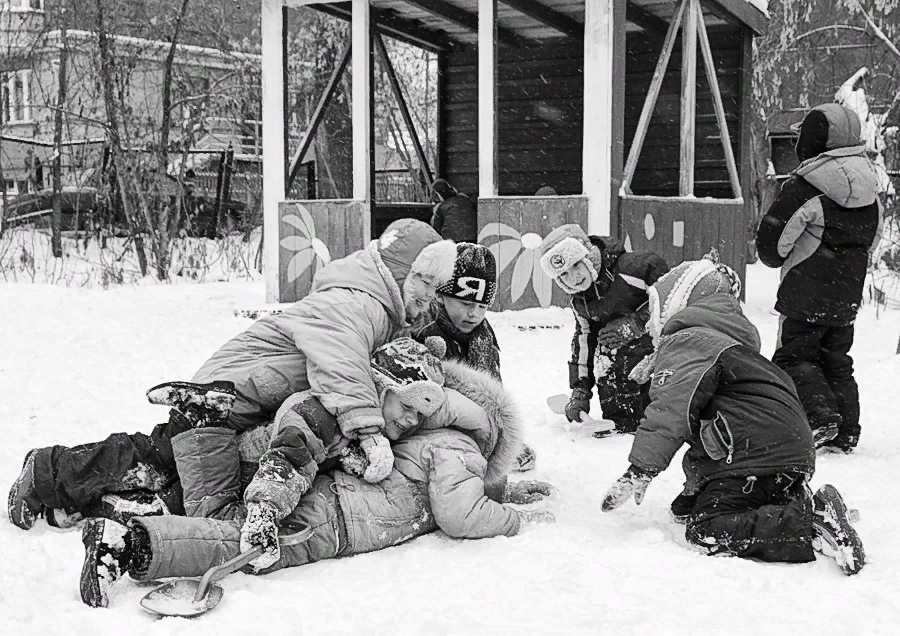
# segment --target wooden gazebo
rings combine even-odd
[[[654,249],[673,264],[718,248],[723,259],[744,275],[749,207],[742,194],[749,187],[749,119],[753,36],[766,28],[766,17],[756,0],[352,0],[346,3],[311,0],[262,0],[264,195],[267,300],[289,302],[307,294],[314,272],[322,263],[361,248],[370,239],[379,211],[373,196],[372,61],[384,34],[436,51],[439,56],[439,153],[437,166],[423,166],[429,173],[446,179],[478,200],[479,241],[495,250],[501,275],[496,309],[548,306],[565,300],[539,269],[540,239],[560,223],[576,222],[593,234],[616,236],[630,249]],[[285,6],[305,5],[352,19],[350,51],[367,51],[369,55],[348,54],[352,72],[353,195],[347,200],[286,200],[287,184],[300,157],[285,159]],[[543,185],[553,186],[559,196],[532,196]]]

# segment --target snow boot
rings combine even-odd
[[[848,435],[839,433],[835,438],[823,444],[822,449],[834,453],[852,454],[858,443],[859,437],[858,435]]]
[[[677,523],[686,523],[689,517],[692,512],[700,493],[689,493],[682,492],[670,503],[670,511],[673,518]]]
[[[76,511],[70,512],[61,508],[45,508],[44,515],[48,525],[61,529],[68,529],[73,527],[85,519],[85,515],[80,511]]]
[[[39,449],[32,449],[26,455],[20,475],[14,483],[8,495],[8,515],[11,522],[21,529],[28,530],[32,528],[36,520],[43,512],[44,508],[37,495],[34,485],[34,471],[35,457]]]
[[[108,519],[91,518],[85,523],[82,533],[82,542],[85,548],[85,557],[80,578],[80,591],[83,602],[92,607],[108,607],[110,586],[126,572],[131,560],[130,542],[126,540],[129,531],[124,525]]]
[[[525,445],[521,453],[516,458],[516,465],[513,472],[525,472],[534,469],[536,464],[536,453],[530,446]]]
[[[813,528],[816,536],[813,542],[814,549],[834,559],[847,575],[853,575],[860,571],[865,563],[865,552],[860,538],[851,523],[851,516],[840,494],[834,486],[825,484],[813,496]]]
[[[108,519],[124,525],[133,517],[144,516],[159,516],[172,514],[158,494],[147,491],[130,491],[120,493],[104,495],[98,504],[90,509],[90,516]]]
[[[814,445],[816,449],[820,448],[837,437],[840,429],[836,423],[830,423],[812,430]]]
[[[234,384],[229,381],[216,381],[205,384],[177,381],[160,384],[147,391],[147,398],[153,404],[170,406],[190,420],[192,427],[197,428],[207,426],[224,426],[236,399]]]

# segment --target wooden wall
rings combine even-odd
[[[679,195],[681,56],[680,37],[674,49],[631,185],[632,193],[641,195],[674,196]],[[702,58],[698,49],[695,184],[695,196],[702,197],[732,198],[732,194],[711,95]],[[744,36],[737,27],[708,28],[713,57],[735,157],[740,158],[740,113],[742,65]],[[661,37],[639,32],[628,34],[626,46],[625,155],[628,154],[662,45]]]
[[[482,198],[478,202],[479,243],[487,246],[494,254],[497,261],[498,277],[498,290],[493,310],[501,310],[554,305],[565,306],[568,302],[565,293],[544,274],[539,262],[541,241],[552,229],[568,223],[575,223],[585,227],[587,220],[587,199],[583,196],[564,197]]]
[[[567,42],[516,49],[500,46],[498,57],[498,191],[501,196],[532,195],[543,185],[551,185],[560,194],[580,194],[582,190],[581,167],[582,160],[583,54],[581,41]],[[441,64],[440,115],[444,128],[441,137],[439,173],[461,191],[477,197],[478,168],[477,163],[477,65],[476,48],[469,46],[445,54]]]
[[[369,213],[366,204],[360,201],[336,200],[308,200],[304,201],[286,201],[279,204],[279,302],[295,302],[308,294],[316,271],[328,262],[345,256],[364,247],[369,240],[366,219]]]

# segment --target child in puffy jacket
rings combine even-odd
[[[854,322],[861,303],[870,253],[879,242],[882,219],[881,204],[877,197],[878,176],[860,138],[861,124],[856,113],[838,104],[823,104],[808,111],[800,126],[796,152],[800,162],[759,224],[756,241],[759,257],[768,267],[781,267],[781,279],[775,308],[782,316],[773,361],[791,376],[808,417],[817,447],[826,446],[846,454],[853,451],[860,437],[860,411],[858,386],[853,376],[853,361],[849,354],[854,338]]]
[[[499,383],[484,373],[454,362],[439,363],[424,346],[404,338],[377,350],[371,368],[381,401],[386,434],[394,443],[395,464],[389,477],[375,485],[356,476],[365,469],[365,454],[344,453],[344,469],[319,474],[302,496],[294,499],[295,458],[289,457],[281,473],[260,473],[248,489],[243,503],[239,495],[239,455],[233,431],[222,428],[196,428],[172,440],[189,514],[207,517],[136,517],[126,526],[107,519],[88,519],[82,535],[86,553],[80,584],[83,602],[91,606],[107,606],[110,586],[126,572],[139,581],[176,576],[199,576],[208,569],[258,544],[265,550],[251,565],[252,572],[264,573],[326,559],[381,549],[438,529],[455,538],[479,538],[516,535],[527,522],[553,521],[551,513],[538,510],[517,510],[504,503],[531,503],[550,493],[550,485],[539,482],[506,483],[506,477],[520,448],[522,422],[514,403]],[[327,410],[311,408],[307,400],[303,409],[294,411],[304,422],[283,423],[287,428],[308,429],[334,425]],[[501,504],[486,493],[499,487]]]
[[[581,413],[589,413],[592,390],[596,386],[604,418],[613,421],[617,432],[632,433],[637,427],[647,402],[647,388],[632,381],[628,377],[633,367],[652,351],[652,345],[644,330],[647,319],[647,289],[668,271],[668,265],[661,257],[651,251],[629,253],[616,241],[588,235],[576,224],[568,224],[555,229],[546,236],[541,247],[541,265],[546,274],[570,296],[570,302],[576,318],[569,369],[569,385],[572,390],[571,398],[566,408],[566,416],[569,421],[580,421]]]
[[[790,377],[760,354],[759,332],[743,314],[739,303],[740,283],[737,275],[713,254],[703,259],[680,264],[651,287],[649,330],[658,351],[637,369],[650,377],[650,403],[635,435],[626,473],[610,488],[601,507],[605,511],[616,509],[633,496],[639,505],[651,480],[667,467],[684,443],[689,445],[683,460],[689,483],[673,504],[686,508],[686,539],[711,554],[725,554],[768,561],[800,563],[814,561],[814,549],[833,557],[848,575],[857,573],[865,563],[864,549],[840,493],[829,484],[812,494],[806,482],[816,468],[812,434]]]

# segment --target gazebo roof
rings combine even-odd
[[[477,0],[371,0],[373,15],[382,33],[434,49],[445,49],[477,42]],[[497,32],[500,43],[515,46],[526,46],[531,43],[563,38],[580,37],[584,22],[584,0],[498,0],[497,15]],[[757,34],[763,34],[767,25],[766,0],[703,0],[703,11],[708,26],[726,23],[746,25]],[[663,35],[678,4],[673,0],[628,0],[626,9],[627,31],[657,31]],[[349,18],[351,10],[349,1],[311,5],[319,10]]]

